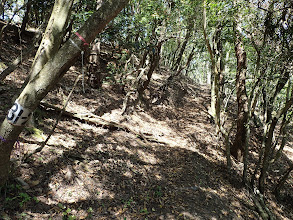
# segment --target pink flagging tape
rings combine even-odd
[[[83,41],[85,46],[88,46],[89,45],[83,37],[77,32],[74,33],[81,39],[79,40],[82,40]]]

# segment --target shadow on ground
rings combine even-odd
[[[184,96],[178,106],[162,105],[154,106],[148,111],[139,111],[121,118],[116,118],[119,122],[124,121],[134,128],[139,128],[155,137],[161,142],[144,140],[132,133],[119,129],[113,130],[88,124],[85,122],[63,117],[45,149],[40,153],[34,155],[31,160],[15,168],[14,176],[18,177],[28,184],[24,189],[20,187],[21,183],[15,182],[14,178],[3,192],[0,204],[0,216],[19,219],[69,219],[74,216],[78,219],[209,219],[258,219],[247,193],[243,188],[237,173],[232,175],[226,172],[224,154],[216,137],[213,125],[209,120],[206,110],[208,95],[204,88],[193,88],[196,95],[189,97]],[[114,94],[108,86],[102,91],[87,90],[88,94],[83,94],[80,86],[74,93],[72,101],[68,107],[69,111],[80,112],[89,112],[101,115],[110,114],[120,108],[123,100],[123,95]],[[62,81],[62,86],[52,92],[46,97],[46,101],[59,106],[69,92],[75,75],[71,74]],[[48,134],[58,114],[56,112],[41,110],[38,114],[37,127]],[[21,139],[23,148],[14,151],[15,158],[20,153],[20,159],[25,151],[34,149],[41,140],[36,141],[33,137],[23,134]],[[4,106],[0,113],[3,119],[10,103],[3,99]],[[9,94],[16,86],[11,84],[5,85],[4,94]],[[279,209],[280,215],[286,215],[283,211]]]

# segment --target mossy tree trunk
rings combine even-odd
[[[77,36],[75,35],[61,47],[54,56],[49,59],[42,69],[31,78],[27,85],[17,99],[19,104],[23,107],[32,111],[38,106],[40,102],[61,78],[64,74],[75,62],[80,54],[80,50],[71,42],[71,40],[82,49],[84,42]],[[100,8],[92,14],[92,15],[83,26],[77,32],[88,42],[94,41],[95,36],[102,31],[105,27],[123,8],[127,4],[129,0],[104,0]],[[10,161],[10,157],[13,146],[24,126],[14,126],[10,124],[6,117],[0,128],[0,135],[2,138],[0,142],[0,186],[3,186],[7,180],[9,173]]]

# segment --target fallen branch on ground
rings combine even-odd
[[[112,130],[122,130],[133,134],[142,139],[146,141],[159,143],[164,144],[164,142],[161,142],[155,138],[151,136],[147,136],[141,132],[136,131],[128,126],[117,122],[111,121],[106,120],[92,113],[75,113],[67,111],[63,111],[63,115],[82,122],[86,122],[93,125],[98,126]],[[61,108],[55,106],[41,101],[40,106],[46,109],[50,108],[56,111],[61,111]]]
[[[131,133],[135,135],[146,142],[153,142],[161,144],[165,144],[166,143],[162,142],[155,138],[151,136],[147,136],[141,132],[136,131],[128,126],[115,122],[106,120],[94,114],[90,113],[75,113],[67,111],[66,111],[64,107],[62,108],[55,106],[45,102],[41,102],[40,107],[46,110],[51,109],[60,113],[54,126],[46,140],[40,144],[39,142],[37,143],[41,145],[41,146],[29,154],[24,157],[24,161],[34,154],[40,152],[44,147],[53,133],[61,116],[62,115],[76,120],[97,126],[98,126],[112,130],[123,130],[123,131]]]

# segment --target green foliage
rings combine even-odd
[[[32,136],[38,140],[43,140],[45,137],[42,130],[39,129],[34,127],[27,127],[26,126],[25,131],[29,132],[27,133]]]
[[[131,207],[134,202],[133,198],[129,198],[131,199],[125,200],[122,201],[124,205],[124,208],[128,208]]]
[[[92,214],[94,211],[92,207],[90,207],[87,209],[88,217],[89,218],[93,217],[92,216]]]
[[[21,201],[19,203],[20,207],[23,207],[25,203],[31,200],[31,197],[26,193],[19,193],[19,195],[18,196]]]
[[[140,210],[140,214],[141,213],[145,215],[149,213],[147,209],[148,208],[144,208]]]
[[[93,13],[95,11],[80,11],[76,12],[73,16],[73,20],[75,21],[74,24],[73,31],[77,31],[88,19]]]
[[[161,186],[157,186],[156,190],[155,191],[155,196],[158,197],[162,197],[163,195],[162,189]]]
[[[32,197],[26,192],[22,189],[21,185],[17,184],[10,184],[5,187],[2,188],[1,193],[1,197],[4,199],[3,206],[6,210],[12,210],[24,208],[28,203],[38,203],[39,201],[36,197]]]
[[[68,207],[68,208],[64,205],[62,203],[58,203],[58,207],[62,210],[63,220],[75,220],[76,218],[77,217],[71,214],[72,210]]]

